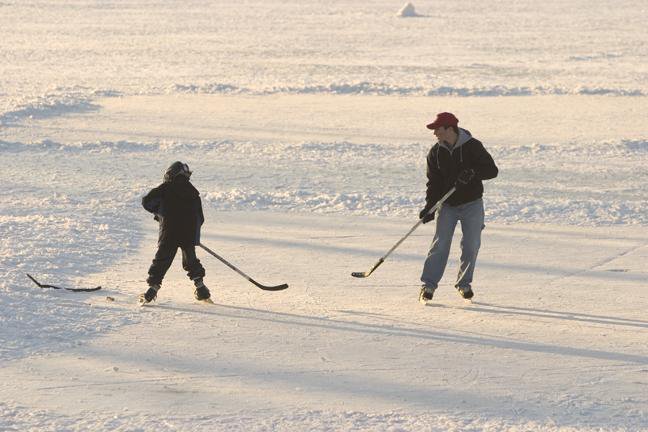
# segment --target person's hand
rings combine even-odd
[[[460,186],[466,185],[473,179],[475,175],[475,171],[472,169],[463,169],[459,174],[457,178],[457,184]]]
[[[433,212],[429,213],[430,208],[426,207],[419,213],[419,219],[421,219],[423,224],[425,224],[435,219],[435,212]]]

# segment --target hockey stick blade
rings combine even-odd
[[[198,246],[205,250],[209,254],[216,258],[228,267],[257,287],[262,290],[269,291],[279,291],[284,290],[288,288],[288,284],[284,284],[273,286],[269,286],[263,285],[259,283],[240,270],[235,266],[213,251],[204,245],[199,242]]]
[[[350,274],[354,277],[359,278],[365,278],[372,274],[377,267],[381,265],[384,261],[384,258],[382,258],[367,272],[353,272]]]
[[[284,283],[284,284],[273,286],[268,286],[262,285],[258,283],[253,282],[254,285],[263,290],[268,291],[279,291],[287,289],[289,285]]]

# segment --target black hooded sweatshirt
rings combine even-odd
[[[204,221],[204,217],[199,193],[186,177],[180,175],[175,177],[172,181],[163,183],[149,192],[142,200],[143,207],[148,211],[154,214],[160,225],[158,244],[181,246],[194,246],[200,243],[200,228]]]
[[[471,169],[475,170],[475,176],[468,184],[459,186],[455,192],[447,199],[446,203],[452,206],[456,206],[470,202],[482,197],[484,189],[481,181],[494,178],[498,175],[498,169],[493,159],[480,141],[472,137],[469,131],[460,128],[456,144],[452,148],[444,143],[436,143],[427,155],[427,179],[426,208],[431,209],[440,198],[444,195],[456,184],[459,173],[466,169]]]

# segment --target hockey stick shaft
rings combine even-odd
[[[369,271],[364,273],[356,272],[352,273],[352,276],[357,277],[367,277],[379,266],[386,260],[388,256],[410,236],[423,222],[423,217],[408,231],[408,233],[399,240],[385,255],[381,257],[378,261]],[[455,192],[456,189],[455,185],[428,211],[427,215],[433,213]]]
[[[282,290],[288,288],[288,284],[283,284],[275,286],[268,286],[260,284],[240,270],[232,264],[206,246],[201,243],[197,244],[208,253],[216,258],[231,269],[259,288],[263,290],[276,291]]]

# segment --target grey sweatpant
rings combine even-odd
[[[484,226],[484,210],[483,201],[481,198],[474,201],[457,206],[451,206],[447,204],[442,205],[436,215],[436,229],[432,244],[424,264],[421,280],[426,287],[436,288],[443,275],[448,259],[453,236],[457,222],[461,222],[462,233],[460,266],[455,287],[470,287],[473,279],[473,275],[481,242],[481,233]]]

